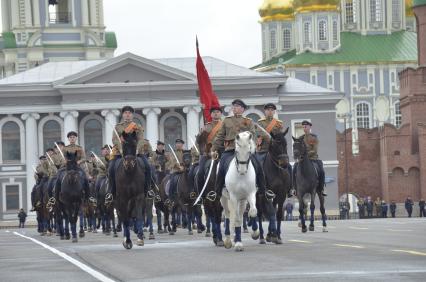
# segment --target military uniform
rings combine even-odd
[[[95,187],[97,192],[99,192],[99,190],[104,180],[105,181],[106,180],[108,163],[106,157],[99,157],[96,162],[95,164],[98,172],[96,178]]]
[[[152,156],[150,160],[151,164],[154,166],[157,171],[164,172],[167,170],[168,170],[168,163],[170,162],[170,158],[172,157],[169,153],[164,150],[162,151],[155,150],[152,154]]]
[[[73,154],[76,152],[77,152],[76,161],[78,162],[82,162],[86,160],[85,152],[81,146],[76,144],[70,144],[66,146],[65,146],[62,151],[64,156],[66,157],[67,152],[71,154]],[[67,163],[65,162],[64,161],[63,166]]]
[[[310,133],[303,135],[303,138],[305,143],[307,147],[308,153],[308,158],[311,160],[318,160],[318,150],[319,140],[317,136],[317,135]]]
[[[148,159],[152,157],[153,153],[152,147],[148,139],[143,139],[142,142],[138,142],[138,146],[137,151],[138,154],[142,154]]]
[[[255,139],[256,133],[254,123],[250,118],[244,117],[241,115],[233,115],[235,116],[226,117],[223,121],[213,142],[212,151],[223,152],[220,160],[219,169],[216,180],[215,189],[217,194],[216,198],[220,198],[225,182],[225,177],[229,164],[233,158],[235,153],[235,139],[238,134],[245,131],[249,131]],[[256,181],[260,193],[264,193],[266,189],[265,184],[265,180],[263,170],[257,158],[253,157],[250,159],[256,172]],[[237,99],[232,102],[233,105],[237,104],[245,108],[248,108],[241,100]]]
[[[259,120],[258,123],[262,128],[270,134],[272,133],[277,134],[283,130],[283,121],[276,119],[272,117],[266,117]],[[260,138],[261,142],[257,142],[257,147],[256,151],[260,153],[267,152],[269,148],[270,140],[269,136],[262,130],[258,129],[260,130],[257,131],[258,141]]]

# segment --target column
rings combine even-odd
[[[201,106],[188,106],[183,108],[183,112],[187,114],[187,147],[189,148],[193,146],[193,143],[191,142],[191,138],[195,143],[195,137],[199,132],[200,125],[199,124],[199,114],[201,110]]]
[[[71,4],[69,8],[71,11],[71,18],[73,27],[76,27],[76,16],[75,18],[76,14],[75,5],[75,0],[71,0]]]
[[[90,9],[90,23],[91,27],[98,27],[97,9],[97,1],[93,0],[94,1],[89,1]]]
[[[34,27],[40,27],[40,14],[39,1],[37,0],[32,0],[33,13],[34,19]]]
[[[66,111],[60,113],[60,117],[64,119],[64,143],[67,139],[66,135],[68,134],[68,132],[73,131],[78,132],[78,120],[77,120],[79,113],[76,111]]]
[[[32,9],[31,0],[25,0],[25,27],[32,27]]]
[[[116,109],[109,109],[101,111],[101,115],[105,117],[105,129],[104,144],[112,144],[112,140],[114,133],[115,135],[114,130],[115,126],[117,123],[118,116],[120,115],[120,111]]]
[[[146,117],[146,138],[150,141],[152,148],[156,148],[156,143],[159,138],[159,121],[158,117],[161,112],[161,108],[145,108],[144,110],[143,108],[143,113]]]
[[[89,26],[89,17],[88,0],[82,0],[81,2],[81,6],[82,12],[81,10],[82,16],[82,26],[85,27]]]
[[[11,11],[9,8],[8,2],[6,1],[1,1],[2,19],[2,30],[3,32],[10,31],[10,26],[11,22],[10,15]]]
[[[21,117],[25,122],[25,145],[26,143],[25,152],[26,156],[25,159],[26,167],[27,203],[27,210],[31,209],[31,193],[32,189],[35,184],[33,165],[36,165],[38,162],[38,145],[37,128],[37,124],[36,120],[40,119],[40,115],[36,113],[24,113]]]

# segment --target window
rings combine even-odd
[[[7,121],[1,129],[2,143],[2,154],[3,162],[7,163],[10,162],[19,162],[21,158],[20,137],[20,129],[18,123],[11,121]]]
[[[46,152],[47,148],[54,147],[55,147],[54,143],[61,139],[61,129],[60,125],[57,121],[53,120],[49,120],[44,124],[43,129],[43,152],[40,152],[41,155],[44,152]]]
[[[292,131],[293,129],[292,135],[296,138],[297,138],[305,134],[303,130],[302,121],[304,120],[292,120],[291,125],[292,123]],[[311,122],[311,120],[309,119],[305,119],[307,120]]]
[[[164,122],[164,143],[167,144],[175,144],[175,140],[179,138],[183,140],[182,125],[180,119],[174,116],[169,116]]]
[[[319,40],[323,40],[321,41],[327,40],[327,22],[325,20],[321,20],[319,23]]]
[[[246,116],[247,117],[251,119],[255,122],[257,123],[260,118],[261,117],[257,114],[255,113],[251,113]]]
[[[19,186],[17,185],[7,185],[5,186],[6,202],[6,211],[12,211],[19,210],[20,207],[19,206],[20,203],[19,198]]]
[[[357,124],[357,128],[370,128],[370,116],[369,105],[366,103],[361,103],[356,106]]]
[[[289,29],[285,29],[283,32],[283,49],[290,49],[291,47],[291,33]]]
[[[398,129],[401,126],[402,122],[402,117],[400,109],[400,102],[396,102],[398,103],[395,103],[395,125]]]
[[[310,22],[305,22],[304,25],[304,41],[305,45],[306,43],[310,43],[311,41],[311,26]]]
[[[353,1],[354,0],[347,0],[345,5],[346,17],[346,22],[347,24],[351,24],[356,22],[356,18],[355,7]]]
[[[336,20],[334,20],[333,23],[333,40],[336,41],[338,40],[338,24]]]
[[[271,30],[270,35],[270,49],[272,50],[276,49],[276,32],[275,30]]]
[[[100,154],[100,149],[103,144],[102,128],[102,124],[98,120],[94,119],[88,119],[84,125],[84,146],[86,151],[86,155],[89,155],[91,151],[95,152],[96,154]]]
[[[399,21],[401,16],[401,13],[400,0],[392,0],[392,20],[395,21]]]
[[[68,0],[49,0],[49,22],[52,24],[63,24],[70,23],[71,21],[71,14],[69,10],[69,5]]]
[[[381,22],[382,20],[382,11],[381,0],[370,0],[370,18],[371,22]]]

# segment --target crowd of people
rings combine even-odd
[[[379,197],[378,196],[374,202],[369,195],[367,197],[359,199],[357,203],[358,208],[359,218],[386,218],[389,216],[395,219],[397,212],[398,204],[393,200],[389,203]],[[406,211],[408,217],[412,217],[413,213],[413,209],[414,203],[409,195],[404,202],[404,207]],[[425,200],[421,198],[418,203],[419,209],[419,217],[426,217]]]

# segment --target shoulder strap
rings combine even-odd
[[[222,121],[219,121],[214,127],[209,134],[207,139],[207,143],[212,143],[214,137],[220,128],[222,124]]]
[[[265,129],[268,133],[271,133],[272,130],[278,122],[278,120],[274,118]]]

